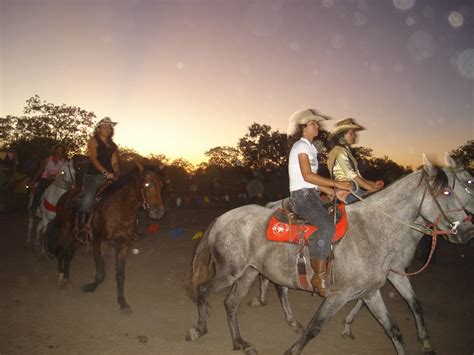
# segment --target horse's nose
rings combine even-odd
[[[158,206],[156,207],[151,207],[149,210],[149,216],[150,218],[158,220],[162,218],[165,213],[165,211],[163,207],[162,206]]]

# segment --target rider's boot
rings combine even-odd
[[[325,278],[326,274],[326,260],[323,260],[311,257],[311,265],[313,269],[314,273],[313,277],[311,279],[311,283],[313,287],[315,292],[317,292],[320,296],[325,297],[326,295],[326,282]]]

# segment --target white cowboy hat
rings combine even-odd
[[[109,125],[113,127],[117,124],[117,122],[113,122],[110,117],[104,117],[104,118],[97,122],[95,126],[95,130],[96,129],[102,125]]]
[[[346,131],[352,130],[356,131],[365,130],[365,129],[362,125],[357,124],[353,118],[347,118],[336,123],[336,126],[334,130],[329,134],[328,139],[330,139],[336,135],[343,132],[348,132]]]
[[[297,127],[300,124],[305,124],[312,121],[318,122],[327,120],[328,118],[319,114],[316,109],[302,109],[304,110],[299,110],[295,112],[290,116],[289,123],[287,131],[287,135],[290,136],[296,133]]]

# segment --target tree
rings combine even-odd
[[[227,146],[219,146],[209,150],[205,152],[205,155],[208,159],[208,166],[214,166],[220,168],[231,167],[239,164],[240,153],[238,149],[233,147]]]
[[[474,140],[468,140],[465,144],[452,151],[451,154],[452,158],[466,167],[471,174],[474,174]]]
[[[9,147],[16,148],[20,145],[27,145],[36,139],[39,139],[45,142],[63,143],[71,154],[76,154],[84,151],[89,137],[92,131],[95,114],[87,111],[75,106],[68,106],[64,104],[59,106],[42,100],[37,94],[26,101],[26,105],[24,108],[24,115],[20,117],[8,116],[2,121],[2,126],[9,128],[4,132],[5,138],[5,144]],[[48,153],[50,146],[45,146],[42,150],[43,156]],[[33,155],[39,151],[31,151]]]
[[[287,161],[288,145],[286,135],[281,133],[278,131],[271,131],[271,127],[265,124],[261,125],[257,123],[254,123],[248,127],[249,131],[243,138],[239,139],[238,146],[239,149],[243,158],[243,165],[249,169],[258,169],[264,171],[270,170],[270,171],[285,165]]]

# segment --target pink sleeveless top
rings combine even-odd
[[[41,178],[48,179],[50,178],[54,178],[57,174],[61,165],[65,162],[63,158],[58,159],[57,163],[54,163],[52,156],[50,156],[47,163],[45,168],[41,176]]]

